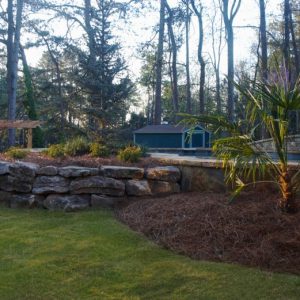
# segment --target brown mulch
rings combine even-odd
[[[102,166],[103,165],[129,166],[134,166],[144,168],[157,166],[163,164],[155,159],[150,157],[142,158],[139,162],[135,163],[126,163],[119,160],[114,156],[107,158],[95,158],[89,155],[78,156],[76,157],[52,158],[48,157],[41,153],[29,153],[26,158],[20,160],[20,161],[34,163],[39,164],[41,167],[50,165],[60,167],[71,166],[93,167],[93,168]],[[15,161],[0,153],[0,161]]]
[[[127,224],[134,230],[142,233],[157,243],[180,254],[184,254],[194,259],[236,263],[272,271],[300,274],[300,213],[289,215],[281,212],[275,207],[278,196],[267,191],[245,192],[233,204],[228,204],[228,195],[213,193],[189,193],[163,198],[138,200],[116,210],[117,217],[123,222]]]

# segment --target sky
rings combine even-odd
[[[120,30],[119,37],[122,47],[122,53],[127,60],[130,74],[134,78],[138,78],[143,61],[142,61],[137,49],[141,41],[147,41],[154,37],[153,32],[153,28],[159,21],[159,8],[158,10],[135,18],[131,20],[131,24],[129,28],[126,32]],[[234,28],[235,38],[235,61],[236,63],[242,60],[249,60],[251,53],[251,47],[257,40],[257,31],[247,28]],[[234,26],[245,26],[250,25],[259,26],[259,13],[258,0],[242,0],[241,6],[234,23]],[[207,60],[211,52],[211,46],[210,31],[207,14],[209,14],[212,0],[202,0],[204,7],[204,33],[205,37],[204,48],[204,54]],[[192,73],[197,67],[196,58],[198,38],[198,31],[197,19],[194,17],[191,23],[190,33],[191,61]],[[280,0],[267,0],[267,16],[280,14],[279,5],[282,1]],[[28,59],[31,65],[36,65],[44,49],[33,48],[27,51]],[[221,72],[225,74],[227,66],[226,61],[227,50],[225,46],[223,53],[221,63]],[[55,26],[56,33],[63,33],[65,27],[63,23],[57,23]],[[184,64],[185,52],[185,48],[183,45],[179,55],[179,59]],[[179,0],[169,0],[170,7],[175,5]],[[80,36],[80,32],[74,32],[73,36]],[[155,0],[154,5],[159,5],[159,1]],[[158,36],[153,40],[156,41]]]

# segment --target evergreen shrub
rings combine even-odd
[[[129,146],[124,149],[119,151],[118,156],[119,159],[124,162],[132,162],[130,163],[138,162],[142,155],[143,154],[141,148],[136,146]]]
[[[108,157],[110,155],[110,151],[109,150],[106,146],[96,142],[90,144],[90,153],[92,157]]]

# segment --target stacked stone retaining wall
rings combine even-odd
[[[132,167],[108,166],[103,166],[100,168],[89,168],[73,166],[63,167],[57,167],[53,166],[41,167],[35,164],[27,163],[16,163],[0,162],[0,203],[12,208],[29,208],[38,207],[53,210],[72,211],[83,210],[89,208],[108,207],[112,207],[119,202],[124,201],[130,197],[138,197],[168,195],[180,192],[181,172],[178,168],[173,166],[167,167],[158,167],[145,169]]]

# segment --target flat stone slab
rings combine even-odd
[[[30,178],[25,181],[21,179],[13,176],[7,175],[3,175],[1,176],[0,177],[0,189],[4,191],[11,192],[29,193],[32,189],[32,185],[31,181],[33,181],[33,179],[29,177]]]
[[[10,208],[32,208],[37,206],[37,200],[35,195],[29,194],[13,194],[11,197],[10,202],[9,204]]]
[[[0,175],[8,174],[9,172],[9,167],[11,164],[11,163],[3,161],[0,161]]]
[[[65,177],[69,178],[70,177],[76,178],[77,177],[81,177],[94,176],[99,174],[99,169],[97,168],[90,168],[74,166],[67,166],[69,167],[64,167],[59,169],[58,172],[59,175]]]
[[[58,174],[58,168],[54,166],[45,166],[47,167],[42,167],[37,170],[36,173],[36,174],[40,175],[49,176],[54,176]]]
[[[36,171],[37,171],[39,167],[37,164],[29,163],[25,163],[21,162],[23,163],[18,163],[10,164],[8,168],[9,174],[12,176],[17,178],[21,181],[32,183],[36,175]]]
[[[178,167],[168,166],[166,167],[162,167],[148,168],[146,172],[146,175],[147,179],[154,180],[164,181],[173,182],[177,182],[179,181],[181,177],[181,173]]]
[[[162,195],[179,193],[180,191],[180,185],[177,183],[172,182],[156,181],[149,181],[150,188],[153,195]]]
[[[38,176],[34,182],[32,192],[35,194],[45,194],[56,193],[58,194],[65,193],[69,192],[69,188],[70,182],[69,180],[63,177],[59,176]]]
[[[4,205],[3,204],[6,206],[10,206],[9,205],[12,195],[12,193],[3,191],[0,191],[0,205]]]
[[[50,209],[48,210],[71,212],[79,211],[84,210],[90,207],[90,196],[88,195],[58,195],[52,194],[54,195],[50,195],[45,199],[44,204],[45,208]]]
[[[100,194],[112,196],[125,196],[125,184],[121,181],[111,178],[107,178],[100,176],[92,176],[94,177],[83,178],[83,179],[79,178],[72,181],[70,186],[70,190],[72,194]]]
[[[147,180],[139,181],[141,180],[128,180],[126,183],[126,192],[128,196],[147,196],[152,194],[151,189]]]
[[[100,171],[102,176],[109,177],[117,179],[142,179],[144,176],[144,169],[141,168],[131,167],[111,166],[102,166]]]
[[[100,208],[113,208],[116,203],[120,201],[120,198],[109,197],[104,195],[92,195],[91,198],[91,207],[95,209]]]

